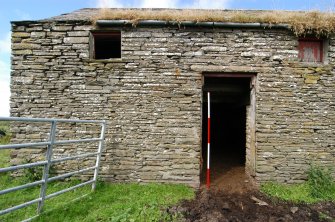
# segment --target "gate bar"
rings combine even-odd
[[[19,169],[30,168],[36,166],[41,166],[47,164],[47,161],[38,161],[40,162],[30,163],[19,165],[3,168],[0,168],[0,173],[11,171],[17,170]]]
[[[50,142],[37,142],[33,143],[29,143],[19,144],[15,144],[1,145],[0,150],[3,149],[15,149],[26,148],[30,147],[30,149],[41,149],[45,148],[46,145],[50,145]]]
[[[37,181],[30,183],[14,187],[3,190],[0,191],[0,195],[1,195],[11,192],[27,188],[38,185],[44,183],[44,181],[42,180],[38,180],[40,181]]]
[[[46,196],[45,195],[45,199],[48,199],[59,195],[64,193],[75,189],[89,184],[94,183],[94,181],[93,180],[89,180],[89,181],[84,182],[77,185],[73,186],[69,188],[64,189],[60,191],[50,194]]]
[[[42,200],[40,199],[42,198],[37,198],[37,199],[23,203],[24,204],[17,205],[13,207],[5,209],[6,210],[1,210],[0,213],[0,215],[2,215],[10,212],[16,210],[20,209],[25,207],[36,203]]]
[[[71,119],[66,119],[48,118],[37,118],[19,117],[1,117],[1,121],[11,121],[28,122],[47,122],[49,123],[54,121],[58,122],[71,123],[105,123],[105,121],[101,120],[89,120]]]
[[[98,154],[98,152],[93,152],[95,153],[80,154],[75,156],[71,156],[60,158],[55,159],[51,160],[52,163],[56,163],[65,161],[70,160],[81,158],[89,157],[90,156],[94,156]]]
[[[91,167],[84,169],[72,172],[67,173],[57,176],[49,178],[48,177],[48,182],[54,181],[60,179],[61,179],[72,176],[73,175],[86,172],[92,170],[96,168],[94,165],[93,167]]]

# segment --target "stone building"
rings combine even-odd
[[[166,182],[183,183],[198,187],[206,167],[207,149],[207,121],[208,93],[210,91],[211,123],[211,164],[214,177],[225,173],[224,163],[243,167],[248,175],[259,181],[299,182],[305,179],[307,170],[310,164],[333,167],[335,160],[335,79],[334,75],[335,53],[335,37],[331,32],[324,35],[297,35],[290,24],[242,22],[226,19],[220,21],[211,19],[198,21],[173,19],[174,13],[183,13],[183,10],[125,10],[125,14],[144,13],[144,19],[114,17],[105,19],[99,9],[84,9],[44,20],[12,22],[11,116],[32,117],[103,119],[108,121],[105,150],[100,175],[107,180],[119,182]],[[194,13],[224,14],[233,12],[225,11],[187,10]],[[264,11],[242,11],[242,15],[263,15]],[[158,16],[145,18],[145,13]],[[23,138],[17,130],[16,139]],[[121,10],[110,10],[112,15]],[[172,12],[166,19],[163,14]]]

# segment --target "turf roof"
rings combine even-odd
[[[256,23],[279,24],[288,24],[294,33],[298,35],[314,34],[319,35],[328,35],[335,32],[335,13],[330,12],[310,11],[300,11],[252,10],[217,10],[195,9],[106,9],[87,8],[47,19],[43,21],[88,21],[94,23],[98,20],[128,20],[134,24],[141,20],[158,20],[179,22],[183,21],[204,22],[223,22],[246,23]]]

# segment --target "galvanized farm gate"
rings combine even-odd
[[[42,149],[47,147],[46,154],[46,159],[42,161],[12,166],[4,168],[0,168],[0,173],[39,166],[43,166],[43,175],[41,180],[11,188],[0,190],[0,195],[35,186],[41,185],[39,198],[5,209],[0,210],[0,215],[6,214],[33,204],[38,203],[37,210],[37,215],[36,215],[23,221],[29,221],[39,215],[42,211],[45,200],[52,198],[61,194],[89,184],[92,184],[92,191],[95,191],[98,175],[98,170],[99,170],[101,154],[104,148],[104,142],[106,126],[106,122],[97,120],[58,119],[36,118],[5,117],[0,117],[0,121],[46,123],[50,123],[50,130],[49,137],[47,141],[17,144],[0,145],[0,150],[7,149],[18,149],[33,148]],[[84,123],[97,124],[101,125],[100,136],[99,138],[90,138],[71,140],[56,140],[57,123]],[[87,168],[59,175],[53,177],[49,177],[50,165],[61,162],[81,158],[91,157],[89,156],[96,156],[95,165]],[[87,142],[98,142],[97,152],[88,153],[65,157],[61,158],[53,159],[53,147],[57,145],[77,143],[84,143]],[[57,192],[46,195],[47,185],[50,182],[69,177],[73,175],[87,172],[94,170],[93,179],[59,191]]]

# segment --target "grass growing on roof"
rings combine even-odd
[[[217,10],[193,10],[187,9],[177,10],[171,9],[171,10],[133,9],[100,9],[97,14],[92,16],[92,22],[94,23],[98,20],[120,20],[122,19],[131,21],[134,26],[140,20],[159,20],[180,22],[181,21],[208,22],[225,22],[248,23],[289,24],[292,30],[297,36],[309,34],[315,34],[319,36],[328,35],[335,32],[335,13],[330,12],[310,11],[255,11],[247,10],[249,11]]]

